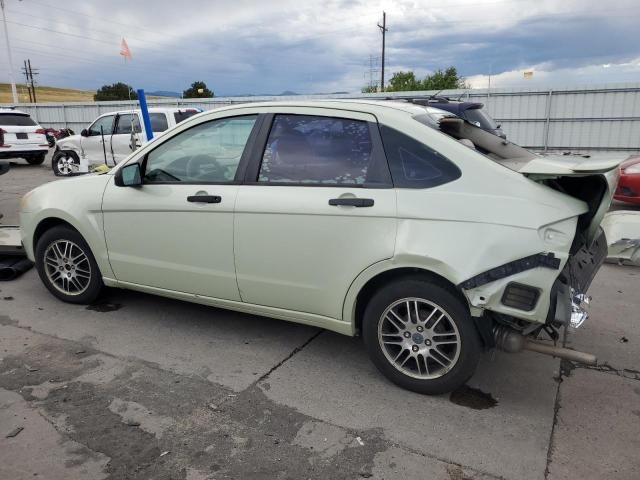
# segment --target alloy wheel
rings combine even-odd
[[[60,174],[65,175],[69,175],[78,171],[78,165],[75,160],[71,155],[62,155],[58,157],[56,162],[57,168]]]
[[[86,291],[89,286],[91,279],[91,265],[87,254],[75,243],[71,241],[62,239],[53,242],[48,246],[44,254],[44,264],[47,277],[51,284],[58,290],[67,295],[79,295]]]
[[[442,376],[451,370],[457,363],[461,347],[460,334],[454,321],[442,307],[428,300],[413,297],[397,300],[384,311],[378,323],[378,340],[385,356],[391,365],[404,374],[417,379],[434,379]]]

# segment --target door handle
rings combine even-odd
[[[221,197],[219,196],[205,195],[194,195],[186,197],[188,202],[197,203],[221,203]]]
[[[359,208],[366,207],[372,207],[374,204],[374,200],[366,198],[336,198],[328,200],[329,206],[348,206],[361,207]]]

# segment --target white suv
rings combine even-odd
[[[80,135],[75,135],[59,140],[52,161],[53,172],[58,176],[67,176],[88,171],[88,166],[94,164],[101,164],[114,165],[123,160],[146,141],[146,132],[140,110],[126,110],[106,113],[100,116],[87,128],[82,130]],[[149,113],[153,133],[160,133],[174,126],[180,122],[200,112],[197,108],[150,108]]]
[[[10,107],[8,108],[0,108],[0,159],[7,158],[24,158],[30,164],[36,165],[43,163],[49,148],[44,129],[33,120],[28,114]]]

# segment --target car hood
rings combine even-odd
[[[60,147],[76,146],[80,146],[81,136],[76,134],[77,135],[72,135],[55,141],[59,148]]]

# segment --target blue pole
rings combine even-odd
[[[137,92],[141,110],[144,125],[146,133],[147,141],[152,140],[153,134],[147,104],[145,94],[143,89],[138,89]]]

